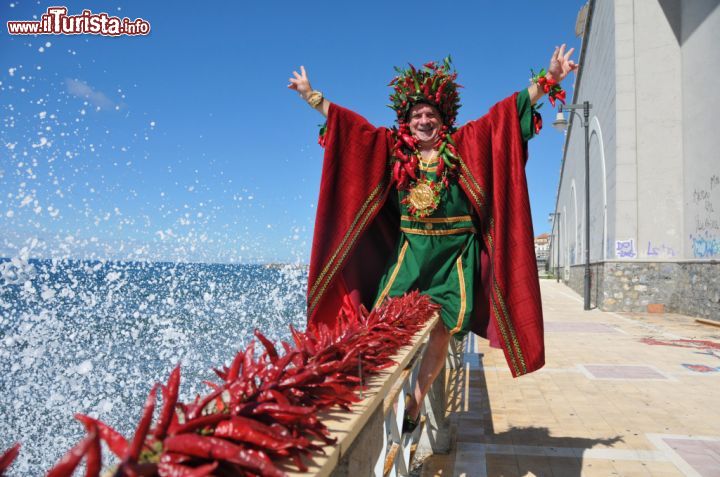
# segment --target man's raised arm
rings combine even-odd
[[[298,92],[301,98],[305,100],[308,104],[326,117],[328,116],[329,107],[331,103],[323,97],[322,93],[318,91],[314,91],[311,86],[304,66],[300,66],[301,74],[293,70],[293,77],[289,79],[289,83],[287,87]]]

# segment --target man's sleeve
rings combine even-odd
[[[310,322],[321,322],[335,319],[338,307],[345,293],[335,285],[341,283],[346,263],[351,257],[359,239],[377,214],[384,202],[389,185],[387,162],[391,147],[390,131],[385,128],[376,128],[360,115],[333,103],[329,109],[324,138],[324,154],[308,281],[308,317]],[[354,283],[342,282],[352,290]]]
[[[348,109],[331,102],[329,109],[327,120],[321,128],[320,133],[319,143],[322,147],[327,149],[328,143],[337,144],[347,143],[362,144],[370,144],[378,142],[387,141],[389,136],[389,131],[385,128],[377,128],[374,126],[362,116]],[[348,144],[349,148],[353,148],[353,144]]]
[[[533,114],[535,114],[535,108],[531,103],[529,93],[527,89],[522,89],[517,96],[517,107],[522,136],[524,141],[526,142],[533,138],[535,134],[533,120]]]

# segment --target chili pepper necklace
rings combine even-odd
[[[399,190],[408,190],[407,195],[401,200],[402,204],[407,205],[410,216],[416,219],[421,219],[432,215],[437,209],[440,203],[442,190],[448,186],[449,180],[457,176],[457,166],[460,159],[451,136],[446,126],[442,127],[439,137],[434,146],[437,154],[436,180],[431,179],[421,167],[422,160],[418,142],[409,132],[407,124],[403,123],[395,133],[395,142],[393,150],[393,177]]]

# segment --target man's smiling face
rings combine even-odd
[[[422,144],[431,145],[436,141],[439,135],[442,124],[442,120],[437,108],[431,105],[422,103],[414,106],[410,110],[408,116],[408,125],[411,132],[418,140]]]

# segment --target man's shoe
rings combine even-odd
[[[403,419],[402,434],[409,434],[413,433],[415,429],[416,429],[420,422],[420,415],[414,421],[407,412],[405,412]]]

